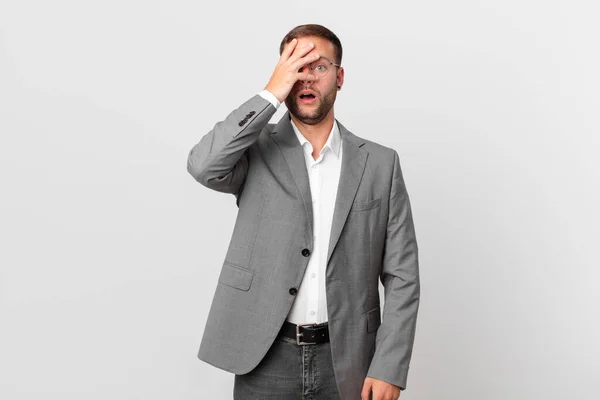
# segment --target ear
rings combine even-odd
[[[339,67],[338,69],[337,78],[337,87],[339,91],[343,85],[344,81],[345,71],[343,67]]]

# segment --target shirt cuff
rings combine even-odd
[[[278,99],[269,91],[265,89],[258,94],[266,100],[270,102],[276,109],[280,106],[280,103]]]

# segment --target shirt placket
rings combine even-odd
[[[311,173],[310,181],[311,189],[311,193],[313,200],[313,251],[311,256],[312,266],[309,277],[310,287],[310,295],[308,299],[307,320],[314,321],[318,319],[319,289],[319,274],[320,244],[319,244],[321,225],[321,202],[320,195],[321,181],[320,160],[314,161],[311,155],[311,165],[310,169]]]

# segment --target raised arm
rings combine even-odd
[[[248,161],[246,150],[257,140],[258,136],[277,109],[268,101],[258,95],[256,95],[228,115],[224,120],[219,122],[190,150],[187,161],[187,170],[199,183],[214,190],[227,193],[237,193],[244,182],[247,173]]]
[[[207,187],[221,192],[237,194],[243,186],[248,170],[248,158],[247,149],[257,140],[260,133],[267,124],[275,112],[277,105],[284,101],[295,83],[299,80],[313,80],[317,78],[309,71],[300,71],[304,65],[317,60],[320,56],[310,51],[315,47],[311,44],[296,48],[297,39],[293,39],[285,48],[265,89],[277,100],[276,106],[260,95],[254,96],[231,113],[222,121],[217,123],[189,152],[187,163],[187,170],[197,181]]]

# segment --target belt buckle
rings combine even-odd
[[[316,344],[316,342],[306,342],[300,341],[300,337],[303,335],[300,332],[300,327],[309,326],[313,326],[318,324],[312,323],[305,323],[303,324],[296,324],[296,343],[299,345]]]

